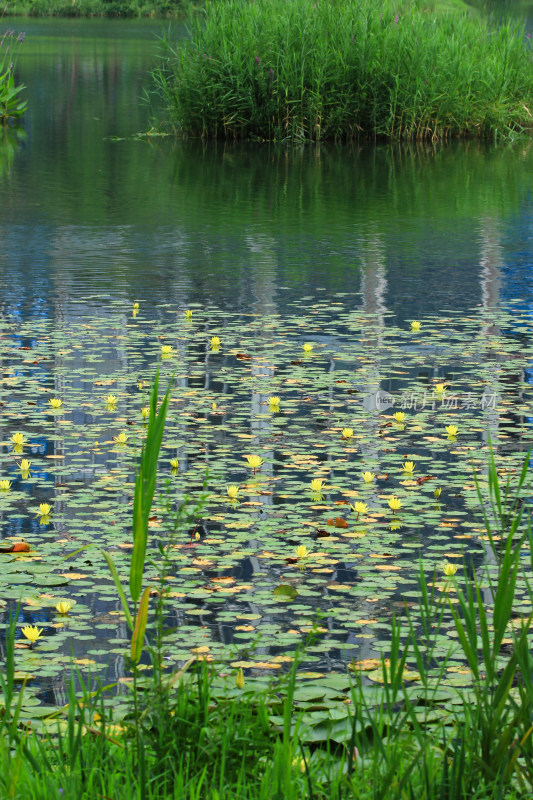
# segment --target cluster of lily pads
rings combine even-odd
[[[172,570],[168,573],[166,663],[171,668],[196,655],[260,677],[282,668],[312,629],[316,632],[303,661],[303,678],[342,693],[350,668],[365,669],[371,680],[383,680],[378,659],[386,644],[391,615],[410,613],[416,621],[420,564],[429,584],[452,599],[465,561],[482,575],[496,569],[481,516],[474,476],[486,496],[490,439],[502,477],[512,480],[522,461],[530,424],[531,396],[525,370],[533,355],[526,329],[529,320],[517,310],[475,309],[466,317],[451,313],[400,325],[360,308],[358,297],[340,295],[285,314],[231,313],[213,308],[178,309],[164,304],[154,309],[112,303],[82,320],[2,320],[0,504],[2,606],[7,615],[19,604],[18,669],[34,681],[25,713],[39,716],[40,701],[61,702],[65,661],[127,680],[128,629],[100,548],[109,550],[125,583],[131,549],[131,516],[135,470],[146,431],[149,386],[159,365],[162,386],[173,385],[159,464],[158,487],[150,520],[151,553],[144,584],[157,583],[160,555],[156,545],[166,546]],[[191,528],[170,535],[169,510],[188,496],[198,498],[207,492],[203,513]],[[472,677],[458,656],[451,661],[446,685],[467,687]],[[447,653],[454,636],[452,618],[444,618],[441,654]],[[525,614],[531,606],[525,587],[516,614]],[[5,552],[23,540],[30,550]]]

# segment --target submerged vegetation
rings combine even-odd
[[[351,140],[362,138],[423,139],[446,139],[454,137],[508,137],[531,127],[533,92],[532,55],[522,29],[509,24],[492,28],[476,14],[464,12],[429,11],[416,4],[347,0],[337,2],[304,0],[231,0],[206,5],[205,11],[192,17],[190,38],[176,44],[167,41],[163,65],[153,73],[166,106],[169,124],[182,136],[210,138],[245,138],[298,141]]]

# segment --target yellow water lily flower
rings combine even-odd
[[[170,345],[162,345],[161,348],[161,354],[165,356],[171,355],[173,351],[173,347]]]
[[[238,668],[235,680],[235,684],[238,689],[242,689],[243,688],[245,684],[245,680],[242,668]]]
[[[235,500],[237,497],[239,493],[239,487],[234,485],[231,485],[227,487],[227,494],[230,499],[231,500]]]
[[[50,505],[47,503],[41,503],[39,506],[39,511],[36,515],[49,516],[50,514],[52,509]]]
[[[150,413],[150,408],[148,407],[142,407],[141,410],[141,414],[143,419],[145,419],[149,417]]]
[[[449,562],[445,562],[442,567],[445,576],[448,577],[453,577],[456,573],[458,569],[457,565]]]
[[[169,463],[172,469],[178,469],[179,465],[179,459],[177,458],[172,458]]]
[[[358,517],[361,514],[365,515],[368,511],[368,506],[366,503],[362,502],[355,502],[351,507],[352,510],[357,513]]]
[[[268,401],[269,405],[273,407],[278,407],[280,403],[280,397],[278,396],[269,396]]]
[[[215,412],[217,409],[217,403],[213,401],[211,407],[213,412]]]
[[[419,332],[421,327],[421,323],[419,321],[415,320],[411,322],[411,331],[415,332]]]
[[[12,483],[10,480],[6,479],[1,479],[0,482],[0,491],[9,491],[11,487]]]
[[[114,406],[117,402],[117,397],[112,394],[108,394],[104,399],[107,405],[110,406]]]
[[[134,310],[138,311],[139,309],[139,303],[137,302],[136,301],[133,305],[133,310]]]
[[[265,462],[262,458],[256,455],[248,455],[243,457],[248,461],[248,465],[254,472]]]
[[[437,488],[434,489],[434,495],[437,500],[439,499],[442,491],[442,489],[437,487]]]
[[[73,606],[73,601],[59,601],[55,607],[58,612],[63,615],[67,614]]]
[[[452,438],[456,436],[458,432],[458,427],[454,425],[450,425],[445,427],[445,429],[448,435],[448,437]]]
[[[317,478],[318,479],[313,479],[310,484],[310,488],[312,492],[316,493],[320,493],[323,489],[325,484],[324,480]]]
[[[29,640],[32,645],[40,638],[43,632],[43,629],[40,629],[36,626],[28,626],[22,627],[22,632],[25,637]]]
[[[52,398],[48,401],[53,410],[54,409],[60,409],[63,404],[62,400],[59,398]]]
[[[341,432],[341,435],[343,439],[351,439],[353,436],[353,429],[351,428],[343,428]]]
[[[443,383],[437,383],[434,388],[434,392],[439,395],[444,393],[445,389],[445,384]]]
[[[15,447],[20,447],[27,443],[26,442],[25,437],[23,433],[18,432],[12,434],[11,439],[12,442]]]
[[[126,433],[122,432],[118,434],[118,436],[113,437],[113,438],[116,443],[120,445],[124,445],[127,441],[128,437]]]
[[[399,423],[402,423],[405,419],[406,416],[404,412],[395,412],[393,415],[394,420]]]
[[[369,471],[365,471],[362,475],[363,481],[366,483],[372,483],[375,477],[375,473]]]
[[[187,309],[184,313],[186,318],[189,320],[191,320],[193,315],[193,311],[191,309]]]
[[[307,342],[303,344],[303,349],[305,353],[309,353],[313,351],[314,347],[314,343],[308,342]]]
[[[296,548],[295,553],[296,551],[296,556],[298,559],[302,559],[310,555],[310,552],[307,547],[303,545],[300,545]]]
[[[402,507],[402,501],[396,497],[394,496],[393,496],[388,499],[388,504],[392,511],[394,512],[398,510]]]
[[[406,474],[411,475],[414,473],[415,467],[416,466],[414,462],[410,461],[405,461],[402,468]]]
[[[26,459],[22,459],[20,463],[18,465],[21,472],[29,472],[30,468],[32,462],[30,460]]]
[[[210,345],[213,350],[217,349],[221,346],[221,341],[219,337],[217,336],[213,336],[210,341]]]

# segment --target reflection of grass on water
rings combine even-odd
[[[25,130],[18,128],[9,129],[5,128],[0,130],[0,180],[10,174],[13,164],[16,152],[21,143],[26,137]]]
[[[259,0],[253,3],[234,1],[209,4],[205,13],[193,18],[191,39],[167,48],[167,64],[154,73],[168,108],[169,122],[181,135],[206,138],[249,138],[298,141],[349,140],[364,138],[434,140],[458,137],[504,138],[531,126],[533,90],[530,53],[521,30],[508,25],[493,30],[475,14],[427,11],[416,4],[398,6],[391,2],[376,4],[374,0],[312,3],[302,0]]]
[[[532,709],[533,705],[532,660],[528,649],[533,611],[519,619],[513,611],[522,547],[533,548],[531,525],[522,530],[524,508],[521,497],[529,462],[529,452],[514,490],[500,484],[492,452],[489,468],[490,509],[485,509],[485,526],[497,570],[490,577],[464,571],[465,589],[459,587],[454,569],[444,569],[444,579],[434,578],[434,589],[429,591],[421,565],[417,624],[409,614],[407,630],[393,619],[388,657],[352,663],[353,680],[337,673],[314,678],[313,673],[298,674],[299,652],[294,655],[288,674],[269,683],[245,677],[246,661],[218,670],[200,654],[168,678],[155,668],[152,678],[141,681],[136,658],[131,659],[135,677],[122,713],[117,716],[102,690],[80,681],[82,692],[76,693],[72,682],[66,708],[44,720],[44,734],[20,724],[19,713],[24,704],[24,689],[16,690],[14,642],[16,619],[13,615],[8,631],[4,676],[0,676],[5,710],[0,718],[3,797],[40,800],[112,797],[116,800],[171,798],[247,798],[254,800],[317,798],[372,800],[380,798],[529,798],[533,787]],[[445,608],[451,608],[459,647],[439,659],[437,653],[450,631],[442,625]],[[442,678],[451,672],[466,677],[454,688],[443,684]],[[316,625],[303,648],[310,647],[321,629]],[[156,651],[163,646],[163,632],[160,626]],[[138,556],[132,555],[132,569],[138,573]]]

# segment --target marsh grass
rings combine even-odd
[[[500,485],[494,456],[491,452],[489,472],[489,508],[484,510],[497,565],[495,577],[464,568],[465,590],[455,584],[438,593],[420,568],[420,599],[416,627],[409,613],[406,637],[399,620],[392,618],[387,659],[381,658],[382,683],[370,687],[360,671],[354,670],[346,735],[341,741],[328,735],[334,723],[324,705],[314,702],[315,712],[323,715],[326,734],[317,737],[295,705],[301,652],[297,652],[289,672],[268,684],[247,680],[238,687],[229,669],[191,658],[176,674],[162,678],[160,672],[132,685],[131,710],[118,721],[113,718],[113,705],[105,698],[112,687],[93,687],[78,675],[71,681],[68,704],[45,720],[45,734],[20,721],[24,686],[16,688],[14,645],[17,613],[12,617],[7,635],[4,674],[0,677],[4,708],[0,718],[1,797],[37,800],[112,797],[116,800],[168,798],[244,799],[351,798],[417,798],[451,800],[530,797],[533,786],[532,710],[533,704],[532,660],[528,649],[532,614],[513,621],[513,606],[524,546],[533,547],[533,537],[522,495],[529,455],[515,487]],[[472,684],[452,705],[443,698],[442,683],[452,652],[439,660],[436,650],[447,610],[452,614],[461,656],[471,673]],[[418,672],[415,691],[407,678],[408,654],[413,654]],[[157,437],[144,448],[144,465],[157,454]],[[154,392],[152,396],[152,435],[157,431]],[[303,649],[313,643],[313,631]],[[478,484],[479,502],[485,502]],[[138,487],[144,483],[139,469]],[[164,406],[159,423],[164,425]]]
[[[478,16],[454,11],[430,11],[417,5],[348,0],[312,2],[308,0],[231,0],[206,5],[205,11],[192,16],[190,38],[175,44],[167,39],[161,65],[153,74],[167,108],[168,120],[178,134],[193,137],[306,141],[372,139],[448,139],[454,137],[509,137],[531,126],[530,104],[533,99],[533,77],[530,51],[521,28],[508,24],[493,28]]]

